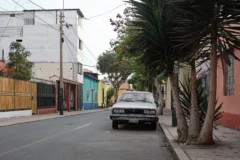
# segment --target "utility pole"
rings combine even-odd
[[[59,107],[60,115],[63,115],[63,89],[64,85],[63,80],[63,52],[62,48],[63,38],[63,16],[62,12],[63,12],[61,8],[60,13],[60,92]]]
[[[2,61],[4,62],[5,61],[4,58],[4,50],[2,50]]]

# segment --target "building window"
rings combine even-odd
[[[79,49],[82,50],[83,50],[83,45],[82,40],[79,39]]]
[[[32,12],[25,12],[24,19],[24,25],[34,25],[35,23],[35,12],[34,11]]]
[[[226,90],[226,94],[224,95],[229,96],[235,95],[234,94],[234,58],[233,56],[229,56],[230,61],[230,65],[227,65],[226,68],[226,74],[225,76],[226,80],[225,78],[226,85],[225,85],[226,87],[225,92]]]
[[[90,89],[87,89],[87,101],[89,104],[90,100]]]
[[[81,76],[82,75],[82,71],[83,65],[80,63],[78,63],[78,72]]]

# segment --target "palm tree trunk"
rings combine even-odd
[[[163,72],[157,76],[154,80],[155,86],[158,93],[158,96],[160,97],[158,97],[160,101],[159,110],[159,115],[163,115],[163,102],[164,100],[162,92],[160,87],[159,80],[165,73],[165,71]]]
[[[216,96],[217,70],[217,50],[216,46],[217,38],[217,31],[213,29],[211,37],[211,46],[210,65],[210,85],[208,103],[208,107],[207,112],[201,132],[199,138],[199,143],[209,145],[207,144],[212,144],[214,143],[213,136],[213,122],[215,111]],[[216,28],[216,23],[214,23],[212,28]]]
[[[200,131],[200,126],[199,109],[197,97],[197,82],[196,75],[195,60],[191,65],[191,105],[190,116],[190,120],[188,134],[187,144],[195,144],[197,143],[197,139],[199,135]]]
[[[173,98],[176,112],[177,124],[177,128],[178,138],[177,138],[179,142],[186,142],[188,135],[188,128],[187,123],[185,118],[184,113],[181,106],[179,96],[179,88],[177,86],[176,80],[174,75],[173,72],[170,76],[170,80],[173,94]]]

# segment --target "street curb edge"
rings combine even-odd
[[[171,147],[171,148],[176,156],[178,160],[192,160],[189,157],[182,148],[177,142],[176,143],[174,138],[166,127],[165,125],[160,125],[162,124],[158,123],[159,126],[164,133]]]

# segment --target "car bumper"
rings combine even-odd
[[[112,114],[111,116],[110,114],[110,119],[113,120],[124,121],[128,121],[132,119],[136,119],[140,122],[158,122],[158,117],[155,115],[133,115],[117,114]]]

